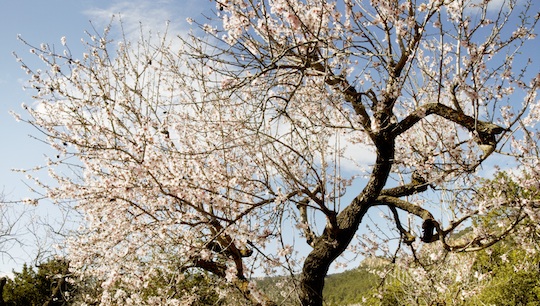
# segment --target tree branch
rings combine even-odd
[[[416,237],[409,231],[405,230],[401,224],[398,213],[395,207],[396,206],[389,205],[390,210],[393,214],[396,224],[396,226],[401,233],[404,242],[408,245],[412,244],[415,241]]]
[[[462,126],[472,132],[477,132],[479,138],[477,142],[482,145],[496,145],[495,136],[501,133],[506,129],[493,123],[479,120],[465,114],[441,103],[429,103],[421,106],[411,113],[404,119],[396,125],[392,132],[396,137],[410,129],[417,123],[424,118],[432,114],[438,115],[453,122]]]
[[[432,214],[427,210],[419,206],[414,204],[407,201],[402,200],[395,197],[382,195],[377,198],[378,203],[392,207],[398,208],[405,211],[417,216],[424,220],[423,226],[424,233],[422,237],[422,241],[429,243],[439,240],[443,240],[444,236],[439,224],[434,218]],[[435,229],[436,233],[433,233]]]
[[[302,227],[306,241],[309,245],[313,247],[314,243],[314,242],[317,237],[315,234],[311,229],[308,218],[307,213],[307,207],[311,198],[311,196],[306,196],[302,201],[298,202],[296,206],[299,211],[300,215],[300,219],[304,226]],[[320,185],[318,188],[311,194],[316,194],[320,189]],[[335,223],[335,220],[332,221]]]
[[[372,135],[371,128],[371,120],[362,102],[363,93],[359,93],[343,76],[336,76],[333,72],[328,70],[320,61],[315,61],[317,62],[311,64],[311,68],[325,74],[325,83],[336,89],[340,90],[344,95],[347,102],[351,103],[356,114],[360,116],[362,125],[365,130],[370,136]]]
[[[426,191],[429,185],[425,179],[420,175],[416,172],[413,172],[412,177],[411,183],[396,187],[382,190],[380,194],[382,196],[389,196],[398,198],[402,197],[407,196]]]

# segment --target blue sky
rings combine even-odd
[[[92,31],[91,21],[99,32],[109,22],[112,15],[120,13],[128,31],[139,26],[139,20],[146,27],[155,31],[163,29],[167,21],[171,22],[170,31],[179,32],[187,31],[186,17],[199,17],[204,11],[209,12],[213,7],[213,3],[208,0],[149,1],[145,0],[128,1],[52,0],[22,0],[18,1],[2,1],[0,12],[0,138],[2,145],[0,164],[0,191],[3,190],[6,200],[15,200],[31,196],[29,189],[24,182],[24,175],[10,171],[14,168],[29,168],[44,163],[43,157],[48,148],[28,135],[38,135],[36,130],[23,123],[16,122],[8,112],[13,111],[20,112],[22,103],[32,104],[31,91],[22,89],[27,77],[11,53],[15,52],[31,65],[38,63],[27,47],[17,39],[17,34],[28,42],[35,45],[46,43],[60,45],[61,36],[65,36],[74,54],[79,54],[80,39],[85,36],[85,30]],[[0,256],[0,274],[11,272],[14,267],[17,271],[22,263],[30,261],[34,255],[31,247],[25,247],[25,251],[19,248],[2,249],[17,259],[12,261],[8,256]],[[58,212],[51,206],[38,207],[40,216],[54,218]],[[24,241],[31,246],[34,238],[27,236]],[[23,233],[26,229],[26,223],[22,222],[19,230]],[[21,204],[15,208],[22,209]]]

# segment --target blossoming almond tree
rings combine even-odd
[[[536,95],[540,82],[538,63],[521,52],[533,46],[538,14],[534,3],[514,0],[502,1],[441,0],[431,1],[364,1],[280,0],[266,1],[218,0],[214,19],[207,24],[194,22],[207,34],[180,39],[163,34],[133,42],[121,38],[117,43],[109,33],[91,35],[82,57],[72,54],[64,39],[65,52],[57,52],[47,44],[32,49],[46,64],[49,70],[35,70],[23,63],[38,102],[21,119],[35,126],[58,153],[47,161],[55,184],[49,185],[35,177],[53,201],[70,203],[86,217],[81,228],[68,239],[70,267],[104,280],[102,304],[180,303],[180,293],[162,287],[145,294],[155,278],[167,274],[172,285],[188,269],[203,269],[234,285],[253,303],[272,304],[249,282],[251,276],[287,270],[297,278],[295,292],[301,305],[322,305],[324,278],[331,264],[350,246],[368,212],[381,207],[394,226],[385,235],[398,237],[400,245],[416,248],[422,243],[438,242],[443,249],[454,251],[482,249],[510,233],[523,219],[537,217],[539,207],[535,201],[507,201],[502,193],[486,202],[476,195],[480,170],[488,168],[492,159],[504,156],[534,172],[538,170],[537,131],[540,108]],[[467,241],[451,239],[452,233],[475,216],[503,206],[512,212],[495,227],[478,227]],[[373,161],[364,166],[357,152],[371,152]],[[538,183],[535,175],[522,184]]]

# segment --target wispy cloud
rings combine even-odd
[[[503,11],[509,10],[510,8],[511,3],[515,1],[515,5],[520,6],[518,5],[522,5],[527,1],[523,0],[490,0],[487,7],[488,12],[494,13],[498,12],[502,10]],[[485,1],[483,0],[472,0],[470,3],[469,9],[473,11],[477,11],[479,9],[477,8],[472,8],[479,4]]]
[[[131,38],[138,37],[140,33],[141,27],[145,32],[160,33],[167,31],[172,34],[179,35],[186,34],[189,30],[190,25],[187,23],[186,18],[200,16],[204,10],[209,8],[207,2],[190,0],[178,1],[163,0],[161,1],[138,0],[134,1],[112,1],[108,7],[102,7],[89,9],[84,12],[98,29],[103,28],[109,24],[113,18],[121,20],[124,34]]]

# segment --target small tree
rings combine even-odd
[[[361,250],[353,242],[367,214],[379,208],[393,227],[382,231],[382,239],[364,237],[359,243],[376,251],[393,238],[415,250],[422,243],[439,242],[447,251],[480,250],[509,234],[521,221],[539,216],[537,201],[506,200],[503,193],[487,201],[477,196],[481,166],[500,153],[538,173],[537,126],[540,109],[536,96],[540,81],[535,62],[520,52],[532,46],[538,16],[534,1],[510,0],[499,6],[488,1],[444,0],[422,1],[347,1],[297,0],[253,1],[216,1],[216,22],[198,25],[208,34],[176,40],[163,35],[134,42],[120,39],[116,44],[108,32],[90,35],[83,56],[71,55],[67,44],[63,53],[47,44],[32,49],[49,67],[44,72],[22,65],[31,76],[30,85],[36,92],[36,107],[24,106],[30,116],[22,119],[38,128],[58,154],[47,160],[57,187],[38,182],[56,202],[69,201],[87,217],[83,228],[69,239],[72,268],[104,280],[103,303],[115,304],[115,284],[121,282],[133,299],[155,303],[178,302],[180,297],[163,294],[142,299],[139,293],[161,268],[175,264],[177,276],[187,269],[203,269],[237,286],[251,302],[270,304],[248,279],[255,273],[275,273],[282,269],[297,277],[297,300],[304,305],[322,305],[322,290],[329,267],[346,249]],[[450,240],[452,233],[477,215],[503,206],[513,213],[496,231],[478,224],[467,241]],[[536,179],[518,180],[518,184],[538,184]],[[303,253],[299,237],[311,248]]]
[[[68,267],[66,262],[62,260],[51,260],[39,265],[37,272],[31,267],[26,264],[24,264],[20,272],[13,271],[13,279],[8,279],[3,289],[3,294],[5,305],[50,305],[66,305],[70,294],[73,295],[73,287],[65,280],[68,276]]]

